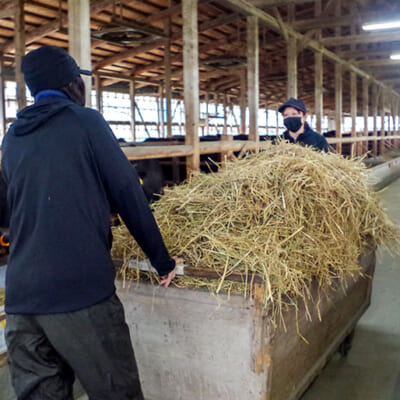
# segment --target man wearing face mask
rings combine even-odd
[[[292,143],[299,143],[305,146],[310,146],[314,148],[325,152],[329,152],[329,146],[325,138],[318,133],[312,130],[306,121],[306,108],[303,101],[292,97],[279,107],[279,111],[282,115],[284,119],[284,124],[287,129],[283,135],[284,139]]]
[[[28,53],[22,60],[22,72],[36,103],[19,112],[16,120],[5,136],[2,146],[2,171],[7,187],[7,201],[11,212],[10,229],[10,253],[6,277],[6,291],[5,310],[7,315],[6,336],[12,381],[18,399],[73,400],[72,385],[76,374],[91,400],[132,400],[141,395],[136,363],[122,305],[115,293],[115,269],[110,254],[112,239],[109,222],[111,208],[120,214],[126,225],[161,277],[161,284],[167,287],[175,275],[175,260],[169,256],[135,171],[121,150],[115,137],[100,113],[85,107],[85,86],[80,75],[90,73],[79,68],[74,60],[63,49],[53,46],[45,46]]]

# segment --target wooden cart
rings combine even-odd
[[[117,282],[118,293],[124,304],[134,346],[145,399],[152,400],[294,400],[299,398],[336,350],[347,351],[357,322],[370,303],[372,280],[375,264],[375,249],[367,249],[359,259],[363,269],[371,278],[348,279],[346,291],[340,287],[330,292],[327,298],[322,298],[319,307],[323,321],[319,321],[317,311],[310,308],[312,321],[307,320],[303,307],[299,309],[298,327],[302,335],[309,341],[308,345],[297,333],[296,314],[293,308],[285,314],[286,330],[274,329],[261,305],[255,299],[246,299],[238,295],[213,295],[206,291],[170,287],[166,289],[145,283],[129,283]],[[318,288],[314,286],[310,289],[316,298]]]

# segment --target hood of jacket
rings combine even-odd
[[[39,101],[21,110],[17,115],[17,119],[10,127],[9,133],[18,136],[28,135],[34,132],[37,128],[68,107],[74,104],[71,100],[55,97],[50,97]]]

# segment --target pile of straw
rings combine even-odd
[[[196,279],[188,277],[180,277],[174,282],[178,286],[207,287],[215,292],[232,291],[251,295],[252,287],[249,277],[255,272],[262,277],[265,287],[265,305],[270,307],[276,317],[285,305],[308,300],[310,282],[316,278],[322,291],[332,286],[334,282],[351,276],[356,277],[361,273],[357,258],[365,245],[385,244],[394,250],[399,242],[399,233],[380,205],[376,194],[368,185],[361,161],[347,160],[336,154],[326,154],[296,145],[282,143],[270,147],[258,154],[228,163],[225,169],[217,173],[199,174],[186,183],[166,190],[160,200],[154,204],[154,214],[170,254],[181,256],[190,266],[217,270],[220,276],[219,280]],[[127,259],[145,257],[124,226],[114,228],[113,257]],[[243,283],[229,282],[231,272],[242,273]]]

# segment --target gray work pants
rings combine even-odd
[[[113,295],[108,300],[85,309],[74,312],[45,315],[7,315],[6,330],[5,334],[8,350],[12,383],[17,395],[18,400],[73,400],[72,387],[75,373],[91,400],[131,400],[141,394],[137,368],[128,328],[125,319],[123,307],[117,296]]]

